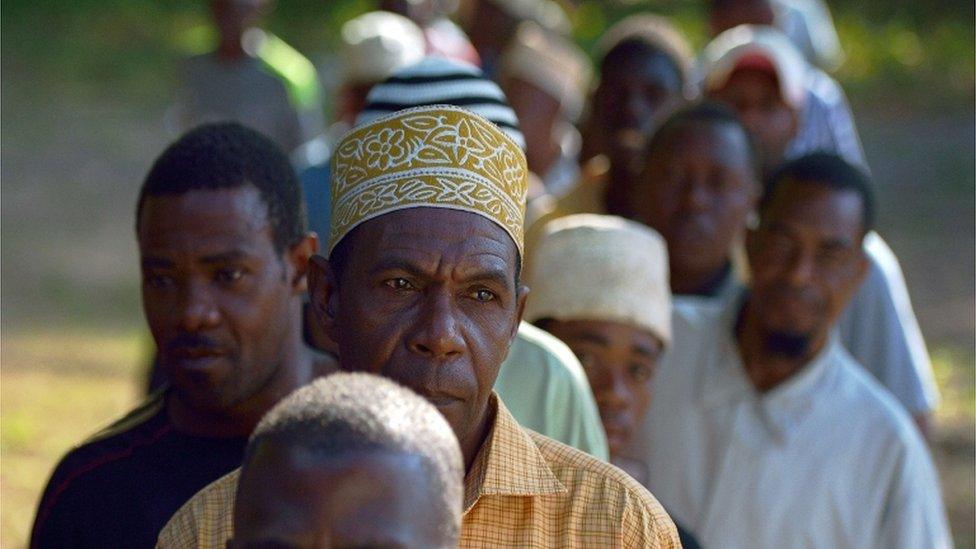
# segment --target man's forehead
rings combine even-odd
[[[196,190],[176,195],[148,196],[142,204],[138,235],[140,247],[145,249],[176,246],[187,249],[202,249],[233,244],[238,247],[256,246],[271,242],[271,228],[266,204],[256,188],[249,186],[228,189]]]
[[[863,224],[863,205],[861,196],[853,190],[832,188],[822,183],[795,181],[780,182],[763,213],[764,224],[774,224],[781,227],[789,227],[815,230],[825,236],[837,236],[852,237],[861,235]]]
[[[507,263],[515,261],[517,256],[515,244],[507,232],[495,223],[478,214],[441,208],[413,208],[389,213],[363,223],[357,245],[374,247],[377,257],[407,254],[416,258],[440,259],[445,253],[460,258],[487,260],[491,258]]]
[[[736,163],[748,164],[749,160],[749,141],[743,130],[725,121],[689,120],[674,126],[664,137],[665,161],[687,157],[702,157],[727,164]]]
[[[655,50],[633,53],[622,58],[619,62],[608,65],[603,68],[603,78],[612,81],[639,80],[665,88],[676,89],[681,85],[679,72],[674,62],[665,53]]]

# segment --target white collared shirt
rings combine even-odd
[[[900,266],[894,254],[880,235],[872,231],[864,238],[864,248],[869,260],[869,270],[863,282],[848,304],[837,323],[840,339],[845,349],[869,372],[913,415],[926,415],[935,409],[939,401],[939,395],[927,349],[912,307]],[[740,264],[731,269],[728,279],[721,284],[713,297],[674,296],[675,305],[716,304],[740,295],[744,289],[743,277],[747,269]]]
[[[847,354],[834,335],[818,356],[791,379],[763,395],[756,391],[746,377],[732,330],[740,300],[730,299],[720,306],[676,304],[674,345],[655,377],[653,398],[647,421],[634,447],[634,455],[646,458],[650,472],[648,486],[677,521],[687,526],[704,547],[766,547],[883,548],[949,547],[950,539],[935,469],[926,447],[905,411]]]

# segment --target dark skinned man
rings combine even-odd
[[[300,388],[277,404],[258,424],[249,442],[241,472],[240,490],[228,496],[235,499],[234,538],[227,543],[229,549],[272,547],[394,547],[406,549],[455,549],[460,535],[464,467],[458,443],[448,423],[428,401],[387,379],[363,373],[337,373]]]
[[[311,293],[316,322],[337,343],[340,369],[376,373],[394,379],[428,399],[444,415],[460,441],[466,469],[461,547],[538,546],[670,547],[679,544],[673,524],[647,490],[619,469],[519,426],[491,387],[517,331],[527,290],[518,280],[523,245],[522,228],[527,180],[526,160],[518,145],[485,119],[457,107],[435,106],[405,110],[356,128],[338,145],[334,163],[333,220],[328,259],[315,257]],[[220,546],[231,533],[231,501],[220,495],[235,479],[230,475],[209,486],[179,511],[160,535],[160,546]]]
[[[605,460],[608,456],[607,444],[595,402],[581,366],[570,350],[557,339],[527,323],[523,322],[495,381],[495,390],[521,425]],[[480,70],[469,64],[439,57],[430,56],[418,63],[401,69],[371,90],[365,107],[357,119],[357,124],[364,124],[404,109],[437,104],[455,105],[482,116],[498,126],[521,147],[525,142],[519,120],[500,87],[486,78]],[[328,220],[331,214],[329,187],[314,185],[305,188],[311,219],[326,219],[326,230],[320,234],[328,234]],[[326,340],[322,348],[334,349],[334,345]]]
[[[759,145],[765,175],[785,160],[816,151],[834,152],[855,165],[864,166],[865,162],[843,91],[821,71],[811,69],[785,37],[771,27],[743,25],[724,32],[707,46],[703,55],[704,91],[709,97],[724,102],[736,111]],[[900,266],[895,254],[879,234],[873,232],[864,240],[872,265],[865,282],[840,322],[844,345],[906,406],[924,433],[928,432],[929,416],[938,404],[939,396],[925,342],[918,325]]]
[[[703,104],[673,115],[653,137],[648,150],[644,173],[632,190],[636,219],[658,230],[668,243],[672,289],[678,301],[720,301],[739,293],[748,275],[739,242],[756,204],[759,188],[756,155],[751,151],[749,136],[735,116],[718,105]],[[905,406],[925,433],[928,419],[937,399],[931,368],[895,259],[876,233],[870,232],[864,242],[870,265],[867,275],[837,323],[843,346]]]
[[[748,233],[746,247],[753,280],[749,294],[717,304],[676,305],[674,345],[654,380],[654,399],[634,452],[648,457],[650,485],[672,513],[707,547],[779,547],[795,545],[799,540],[811,547],[948,547],[950,543],[935,470],[923,440],[899,404],[846,353],[832,328],[870,267],[862,242],[873,223],[872,200],[866,177],[837,156],[819,153],[788,163],[771,180],[759,208],[759,224]]]
[[[623,20],[607,31],[598,46],[599,83],[590,101],[588,116],[582,127],[581,175],[578,182],[559,199],[539,200],[532,204],[527,215],[527,241],[528,255],[527,274],[531,275],[533,249],[542,227],[555,218],[574,213],[606,213],[629,218],[631,205],[626,193],[642,162],[641,156],[647,139],[664,119],[687,100],[690,83],[691,51],[683,37],[666,19],[649,15],[636,15]]]
[[[652,398],[650,384],[659,359],[671,342],[671,300],[665,243],[661,236],[646,226],[614,216],[579,214],[558,219],[548,224],[537,251],[536,268],[529,283],[533,289],[527,301],[525,318],[563,340],[581,360],[595,395],[610,445],[610,460],[644,485],[647,481],[646,463],[627,454],[626,448],[643,419]],[[699,545],[677,524],[683,547],[692,548]]]
[[[295,174],[284,154],[268,139],[235,123],[203,126],[183,136],[158,158],[144,182],[137,207],[137,234],[143,278],[142,289],[144,312],[159,351],[159,363],[171,383],[138,408],[69,453],[56,468],[41,501],[32,537],[33,547],[150,547],[168,517],[199,489],[240,465],[247,436],[261,417],[280,398],[334,366],[321,361],[302,341],[301,311],[308,260],[317,248],[316,236],[306,233],[300,191]]]
[[[526,139],[526,153],[529,169],[541,179],[542,187],[537,190],[558,197],[571,189],[579,179],[579,154],[581,137],[574,125],[579,119],[589,87],[592,72],[586,53],[569,40],[548,34],[535,24],[528,22],[521,25],[501,60],[500,84],[518,117],[520,127]],[[529,204],[536,198],[530,185]]]

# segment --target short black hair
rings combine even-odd
[[[197,190],[233,189],[249,184],[257,188],[267,207],[268,219],[272,226],[274,246],[279,253],[297,244],[308,230],[305,207],[297,176],[285,153],[269,138],[254,130],[233,122],[203,124],[186,133],[169,146],[154,162],[140,190],[136,211],[136,231],[140,228],[142,207],[147,197],[180,195]]]
[[[607,67],[619,64],[630,58],[640,56],[662,56],[668,61],[678,76],[683,87],[690,83],[693,53],[684,36],[664,17],[647,14],[636,14],[622,20],[611,27],[600,40],[596,48],[601,73]]]
[[[822,185],[838,191],[854,192],[861,198],[862,208],[862,222],[863,232],[867,233],[874,228],[875,216],[875,207],[872,186],[869,177],[866,172],[850,163],[837,154],[821,151],[811,153],[786,162],[777,168],[767,179],[764,186],[764,192],[759,205],[759,213],[761,217],[775,194],[778,187],[787,182],[798,182]]]
[[[716,125],[730,125],[735,127],[745,136],[748,148],[749,164],[757,178],[761,172],[761,163],[758,148],[752,135],[744,125],[734,111],[724,105],[709,101],[703,101],[678,110],[665,120],[648,141],[645,151],[645,157],[662,144],[665,138],[676,129],[686,124],[698,122]]]
[[[459,443],[447,420],[426,400],[390,379],[370,374],[338,372],[315,380],[291,393],[264,415],[252,433],[246,448],[242,468],[242,477],[247,475],[257,451],[264,445],[303,450],[315,457],[326,461],[359,454],[388,453],[418,456],[428,477],[435,505],[442,516],[440,529],[449,539],[456,540],[459,533],[462,509],[464,465]]]

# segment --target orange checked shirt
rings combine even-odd
[[[494,394],[491,405],[496,407],[494,425],[465,479],[465,503],[460,546],[465,548],[528,547],[672,548],[680,546],[674,524],[655,498],[642,486],[617,468],[570,447],[521,427]],[[224,548],[233,531],[233,506],[239,474],[239,469],[216,481],[196,495],[177,512],[160,534],[158,548]]]

